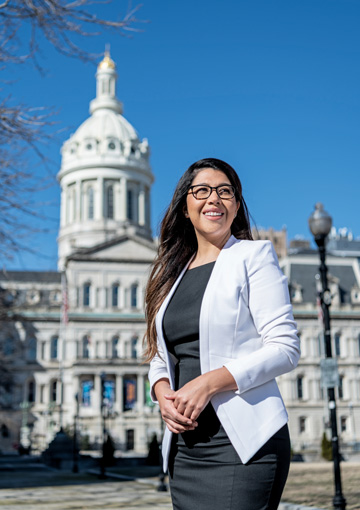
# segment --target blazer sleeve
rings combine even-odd
[[[265,383],[295,368],[300,356],[300,343],[297,335],[296,324],[293,317],[286,278],[279,267],[277,257],[271,242],[257,242],[252,254],[247,261],[247,279],[248,303],[249,311],[256,329],[262,341],[262,347],[248,354],[233,360],[224,365],[234,377],[240,394],[250,389]]]
[[[166,364],[164,360],[164,353],[158,341],[158,355],[157,353],[150,363],[150,367],[148,375],[151,389],[150,395],[153,402],[157,403],[156,395],[153,388],[156,382],[161,379],[165,378],[169,379],[169,376]]]

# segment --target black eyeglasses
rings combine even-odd
[[[227,200],[232,199],[235,195],[235,188],[231,185],[220,185],[216,187],[212,187],[208,185],[194,185],[189,187],[189,192],[193,194],[194,198],[198,200],[203,200],[209,198],[213,190],[215,190],[219,198],[223,200]]]

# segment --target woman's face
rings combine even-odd
[[[186,205],[185,216],[189,218],[194,227],[198,242],[202,239],[217,244],[225,244],[231,233],[231,226],[240,205],[234,197],[230,199],[222,199],[217,195],[216,190],[212,190],[211,194],[207,199],[197,200],[190,191],[187,196]],[[216,187],[222,185],[232,185],[227,176],[221,171],[208,168],[204,168],[194,178],[191,185],[207,185],[212,187]]]

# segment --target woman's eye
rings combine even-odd
[[[223,187],[218,190],[218,191],[220,195],[230,195],[231,193],[231,189],[228,187]]]

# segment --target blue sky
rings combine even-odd
[[[142,31],[129,38],[109,34],[85,40],[88,50],[101,53],[107,43],[111,43],[111,55],[117,65],[118,77],[117,95],[124,104],[124,115],[136,128],[141,138],[148,138],[152,152],[151,163],[156,180],[152,192],[152,213],[154,233],[179,177],[192,162],[203,157],[218,157],[235,166],[243,183],[244,195],[253,218],[258,226],[280,228],[286,224],[289,240],[297,234],[310,238],[307,221],[316,201],[321,201],[332,216],[336,227],[349,227],[355,236],[360,236],[360,155],[359,151],[360,119],[360,2],[356,0],[181,0],[145,0],[137,16],[150,22],[139,25]],[[50,229],[47,234],[40,233],[31,238],[31,246],[40,253],[33,256],[24,252],[6,264],[7,269],[56,269],[57,259],[56,239],[59,213],[59,190],[55,177],[60,165],[60,145],[87,118],[89,102],[95,95],[95,65],[64,58],[43,42],[41,63],[48,71],[44,78],[29,66],[8,69],[8,75],[17,80],[11,88],[14,99],[37,106],[53,105],[58,112],[59,128],[64,128],[57,141],[44,150],[52,161],[50,177],[54,185],[37,199],[47,204],[38,207],[46,217],[42,225]],[[114,0],[110,5],[101,7],[101,14],[126,12],[127,0]],[[34,174],[40,177],[46,171],[34,162]]]

